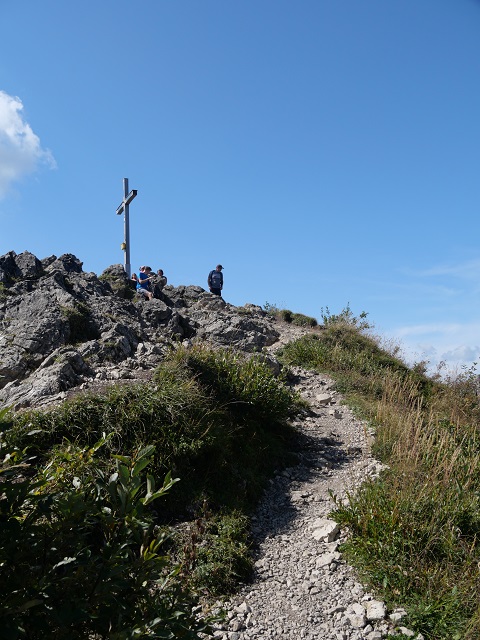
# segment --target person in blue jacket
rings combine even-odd
[[[208,278],[208,284],[210,292],[216,295],[221,295],[223,287],[223,273],[222,275],[223,266],[219,264],[216,268],[209,273]]]
[[[151,273],[151,268],[146,266],[140,267],[137,283],[137,292],[145,297],[149,300],[151,300],[153,296],[150,285]]]

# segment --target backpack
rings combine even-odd
[[[214,270],[210,272],[209,281],[209,286],[212,288],[221,289],[221,288],[223,284],[223,277],[221,272],[219,271]]]

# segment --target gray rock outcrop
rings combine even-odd
[[[157,298],[148,301],[138,298],[121,264],[109,266],[100,276],[82,271],[82,262],[72,254],[53,256],[40,260],[29,252],[18,254],[12,251],[0,258],[0,404],[17,408],[40,405],[64,397],[69,389],[90,384],[92,380],[131,379],[137,377],[138,373],[155,367],[173,342],[196,339],[223,346],[233,346],[248,352],[254,352],[274,343],[279,336],[270,319],[261,308],[251,305],[236,307],[197,286],[166,286]]]

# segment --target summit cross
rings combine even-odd
[[[128,178],[124,178],[123,181],[124,193],[124,197],[122,202],[116,210],[116,215],[121,215],[122,211],[124,214],[124,241],[122,244],[122,248],[124,251],[124,269],[130,279],[131,275],[130,252],[130,240],[129,217],[129,205],[137,195],[137,190],[128,191]]]

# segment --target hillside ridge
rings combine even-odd
[[[166,286],[158,299],[147,301],[136,296],[134,286],[120,264],[110,266],[99,275],[83,271],[81,261],[71,253],[40,259],[26,251],[19,255],[12,251],[0,257],[0,403],[16,409],[43,405],[62,400],[74,389],[87,389],[98,384],[124,380],[144,379],[173,345],[198,339],[223,347],[233,347],[248,352],[259,351],[277,341],[280,336],[274,322],[261,307],[250,304],[236,307],[198,286]]]
[[[100,276],[82,271],[82,263],[71,253],[39,260],[32,254],[10,252],[0,258],[0,403],[13,409],[34,408],[60,403],[74,393],[99,390],[113,383],[127,383],[149,379],[156,367],[173,347],[198,340],[251,353],[260,352],[273,370],[280,371],[275,350],[313,330],[285,323],[251,303],[238,308],[197,286],[164,287],[161,298],[148,301],[138,298],[121,265],[111,265]],[[299,463],[275,476],[252,521],[256,552],[255,579],[228,603],[227,622],[216,627],[214,637],[232,640],[250,640],[273,637],[336,640],[375,640],[386,637],[394,626],[384,605],[365,591],[339,553],[339,545],[346,535],[327,517],[333,506],[331,495],[343,498],[368,477],[375,476],[382,466],[371,457],[369,436],[365,424],[354,417],[329,377],[294,366],[291,372],[291,384],[307,402],[309,408],[293,422],[302,444]],[[394,612],[399,621],[403,612]]]

